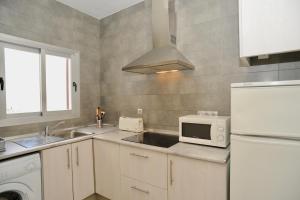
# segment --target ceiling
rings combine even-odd
[[[144,0],[57,0],[57,1],[62,3],[82,12],[94,17],[98,19],[101,19],[133,5],[143,1]]]

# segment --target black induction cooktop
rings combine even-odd
[[[174,135],[163,134],[151,132],[145,132],[140,134],[132,136],[122,139],[122,140],[131,142],[144,144],[154,146],[166,148],[168,148],[178,143],[179,141],[179,137]]]

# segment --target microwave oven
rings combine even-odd
[[[191,115],[186,116],[179,117],[179,141],[184,142],[211,146],[220,147],[226,148],[228,146],[230,139],[230,117],[226,116],[213,116]]]

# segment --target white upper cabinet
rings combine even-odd
[[[239,0],[239,18],[240,40],[240,58],[269,54],[273,54],[297,51],[300,51],[300,1],[298,0]]]

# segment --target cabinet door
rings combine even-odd
[[[41,151],[42,158],[43,174],[44,200],[56,200],[54,199],[61,200],[73,200],[72,180],[71,145],[66,145],[57,147]]]
[[[228,195],[228,164],[222,164],[214,163],[198,160],[175,156],[168,156],[169,178],[169,185],[168,192],[169,200],[181,200],[185,199],[190,200],[226,200]]]
[[[114,143],[107,142],[98,140],[94,140],[95,170],[96,189],[96,193],[105,197],[112,200],[116,200],[120,199],[120,172],[119,149],[119,145]]]
[[[294,51],[300,49],[300,28],[299,24],[300,14],[300,0],[295,0],[239,0],[240,41],[240,53],[241,57],[247,57],[260,55]]]
[[[122,176],[121,187],[121,192],[122,200],[167,200],[167,190],[144,183],[143,182],[132,179]]]
[[[93,147],[92,140],[88,140],[84,141],[72,144],[72,151],[73,173],[73,178],[74,196],[74,200],[81,200],[93,194],[94,192],[94,176]]]
[[[298,159],[300,154],[300,142],[291,140],[259,137],[252,137],[232,135],[231,140],[231,155],[230,200],[237,200],[300,200],[300,192],[299,188],[300,182],[300,175],[299,171],[300,167],[300,160]]]

